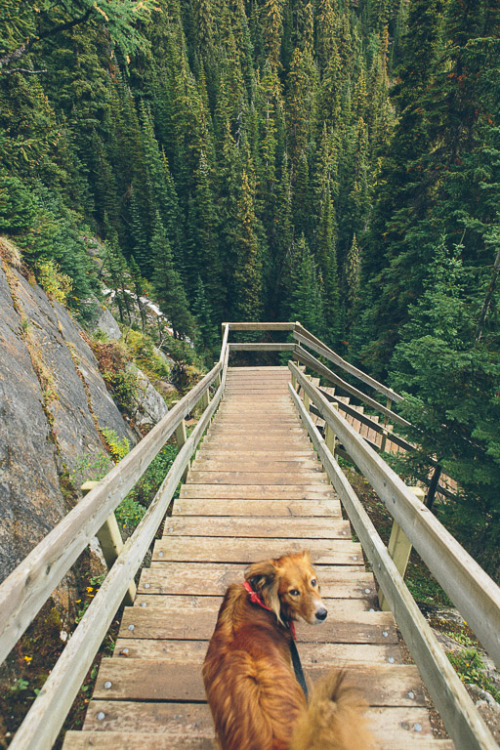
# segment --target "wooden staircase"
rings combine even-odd
[[[143,568],[134,605],[126,609],[113,657],[103,659],[82,732],[67,732],[63,750],[78,750],[91,747],[106,750],[188,750],[214,747],[212,724],[202,685],[201,666],[223,593],[230,583],[241,581],[247,563],[301,549],[310,549],[330,615],[322,626],[297,625],[297,644],[306,672],[313,680],[332,667],[347,666],[354,681],[363,688],[370,704],[369,716],[381,750],[403,750],[410,748],[452,750],[452,741],[434,739],[423,687],[416,667],[404,664],[392,613],[379,612],[373,575],[365,570],[361,546],[352,540],[350,523],[342,518],[340,503],[319,462],[288,393],[289,369],[283,367],[229,368],[224,400],[191,468],[160,539],[155,542],[150,568]]]

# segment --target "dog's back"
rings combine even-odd
[[[203,677],[208,700],[214,720],[217,737],[222,750],[372,750],[374,746],[371,734],[366,730],[362,714],[367,705],[357,690],[347,685],[344,672],[334,672],[316,685],[308,704],[292,669],[290,652],[291,622],[299,617],[312,624],[324,620],[327,613],[319,595],[319,587],[308,553],[298,553],[277,559],[254,564],[246,574],[246,584],[233,584],[226,592],[203,666]]]
[[[278,628],[267,612],[255,607],[249,602],[247,593],[240,584],[235,584],[228,589],[221,607],[216,628],[211,640],[203,668],[203,678],[218,737],[224,750],[286,750],[290,746],[293,726],[306,706],[304,695],[299,685],[291,675],[289,663],[289,638],[283,628]]]

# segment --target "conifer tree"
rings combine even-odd
[[[339,287],[336,246],[334,210],[331,198],[330,185],[326,183],[322,197],[317,244],[317,266],[323,282],[323,315],[327,338],[329,343],[335,344],[340,331],[340,324]]]
[[[241,197],[238,203],[235,247],[237,258],[237,264],[234,271],[235,295],[234,315],[239,319],[245,321],[259,321],[263,310],[262,260],[257,237],[257,224],[249,176],[245,168],[242,175]]]
[[[180,275],[175,268],[171,248],[158,212],[156,212],[152,229],[151,247],[150,252],[154,262],[154,270],[152,279],[161,308],[171,323],[175,337],[193,334],[195,324],[188,305],[186,294],[183,287]]]
[[[293,260],[293,285],[291,311],[291,319],[300,321],[312,333],[320,337],[324,335],[323,298],[323,293],[316,266],[305,238],[302,234],[297,244]]]
[[[468,279],[461,258],[464,249],[460,246],[450,250],[443,246],[436,248],[434,263],[428,270],[424,293],[411,310],[410,319],[401,330],[401,342],[396,348],[392,363],[394,386],[406,396],[401,408],[414,427],[409,434],[420,449],[409,456],[410,466],[425,464],[425,456],[434,455],[443,471],[458,481],[465,493],[458,493],[455,500],[442,511],[454,517],[454,525],[467,540],[468,546],[490,572],[496,573],[500,559],[497,542],[500,525],[500,507],[497,490],[500,479],[500,443],[495,426],[500,418],[500,408],[497,394],[500,370],[497,354],[490,348],[492,340],[477,340],[476,329],[479,305],[468,293]]]
[[[196,329],[195,340],[198,348],[212,354],[217,342],[217,331],[213,321],[213,316],[210,305],[201,276],[199,276],[197,284],[196,291],[193,301],[193,313],[196,320]]]

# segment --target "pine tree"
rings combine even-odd
[[[497,490],[500,479],[500,443],[495,426],[500,418],[500,407],[497,393],[500,380],[500,366],[492,339],[477,340],[478,300],[470,297],[468,275],[461,260],[463,248],[459,246],[451,250],[441,246],[436,249],[434,263],[429,267],[423,295],[412,309],[409,322],[402,327],[401,338],[392,361],[393,385],[403,393],[402,412],[412,423],[411,438],[421,448],[410,459],[410,466],[421,465],[426,456],[434,455],[440,467],[460,484],[466,494],[458,494],[456,500],[442,509],[467,541],[467,545],[489,571],[496,574],[500,560],[497,543],[500,526],[500,507]]]
[[[265,0],[262,12],[262,19],[264,34],[266,55],[272,69],[275,71],[280,67],[280,51],[282,32],[282,8],[283,0]]]
[[[217,343],[217,330],[213,320],[213,316],[210,305],[201,276],[199,276],[195,295],[193,301],[193,311],[196,321],[196,328],[195,341],[197,345],[197,349],[205,350],[212,354]]]
[[[238,204],[235,243],[237,262],[234,272],[235,294],[235,300],[234,313],[237,319],[244,321],[259,321],[263,309],[262,290],[262,260],[257,237],[257,225],[249,176],[245,169],[242,176],[241,196]]]
[[[316,267],[304,235],[302,235],[297,244],[293,260],[293,286],[291,306],[291,319],[300,321],[310,332],[320,337],[324,335],[323,294]]]
[[[195,324],[188,305],[186,294],[183,287],[180,275],[175,268],[171,248],[158,212],[155,216],[152,231],[151,248],[150,252],[154,262],[154,271],[152,279],[156,292],[157,297],[163,311],[170,321],[175,337],[187,335],[193,335]]]
[[[341,327],[340,322],[339,289],[336,246],[335,225],[335,218],[331,195],[330,187],[327,182],[322,196],[320,217],[318,229],[317,250],[317,265],[323,284],[323,315],[326,335],[328,343],[336,344]]]

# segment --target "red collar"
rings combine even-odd
[[[243,584],[244,587],[250,596],[249,597],[251,602],[269,611],[274,613],[274,611],[266,605],[264,603],[259,593],[253,590],[253,589],[248,581],[244,581]],[[286,623],[291,633],[294,640],[296,640],[296,635],[294,623],[291,619]]]

